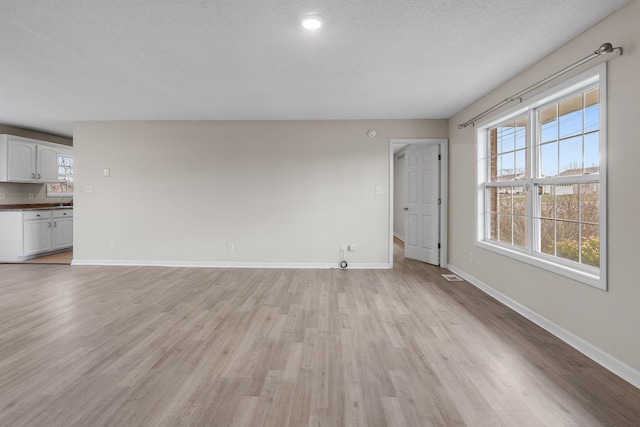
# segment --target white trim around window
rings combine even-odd
[[[558,85],[516,106],[477,125],[476,246],[543,269],[603,290],[607,290],[607,159],[606,155],[607,119],[606,62],[597,66]],[[599,174],[588,175],[584,168],[583,175],[567,176],[542,176],[538,173],[541,145],[537,147],[538,109],[590,88],[599,86]],[[541,200],[538,191],[543,185],[583,185],[592,183],[599,186],[599,268],[543,253],[540,242],[542,238],[538,223],[542,223],[538,205]],[[514,169],[512,174],[504,180],[489,179],[489,164],[491,157],[488,140],[488,131],[505,122],[528,115],[529,119],[528,124],[527,146],[528,154],[526,164],[529,172],[523,176]],[[491,239],[490,212],[490,198],[487,194],[488,188],[506,186],[523,187],[526,199],[526,225],[527,243],[523,247],[498,241]],[[582,167],[587,168],[585,158],[583,141]],[[578,228],[582,227],[582,218],[575,223]],[[582,241],[578,237],[578,245],[582,245]],[[497,154],[493,153],[494,165]],[[509,200],[515,200],[515,196]]]

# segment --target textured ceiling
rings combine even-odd
[[[628,0],[385,0],[103,0],[1,0],[0,5],[0,123],[68,136],[72,134],[74,120],[174,120],[319,119],[448,118],[470,103],[557,48],[625,4]],[[299,25],[297,17],[308,12],[319,12],[326,20],[326,27],[313,34]]]

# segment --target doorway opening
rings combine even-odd
[[[447,255],[448,169],[448,139],[389,139],[390,176],[389,237],[389,264],[393,268],[394,237],[405,241],[405,256],[446,268],[448,264]],[[396,179],[404,180],[404,185],[396,186]],[[396,171],[398,164],[400,168]]]

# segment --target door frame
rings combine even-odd
[[[393,269],[393,240],[394,236],[393,232],[394,222],[394,202],[395,198],[394,189],[394,163],[395,157],[394,150],[394,144],[426,144],[430,145],[434,144],[438,144],[441,157],[440,170],[440,196],[441,200],[440,209],[440,220],[439,233],[440,247],[439,266],[443,268],[448,268],[448,259],[447,255],[448,245],[448,140],[449,139],[439,138],[399,139],[393,138],[389,140],[389,186],[390,190],[389,205],[389,265]]]

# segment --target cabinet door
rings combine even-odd
[[[8,140],[8,181],[23,182],[35,182],[36,173],[35,169],[36,149],[36,145],[31,143],[12,140]]]
[[[68,248],[73,246],[73,218],[53,218],[53,250]]]
[[[54,183],[58,182],[58,156],[57,151],[53,148],[39,145],[37,148],[37,176],[36,178],[38,182],[47,183]]]
[[[51,250],[51,234],[52,221],[47,219],[48,220],[39,220],[25,221],[23,226],[24,236],[24,255],[31,255]]]

